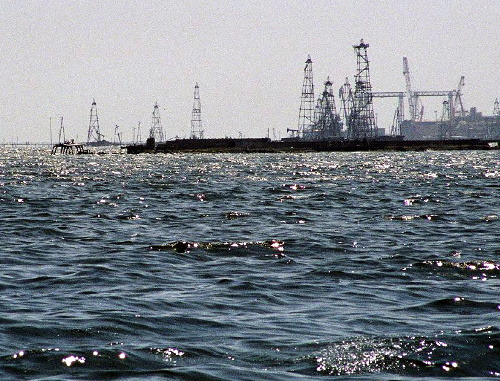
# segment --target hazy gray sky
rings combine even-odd
[[[267,128],[283,138],[288,127],[297,128],[304,64],[309,53],[312,59],[316,95],[329,75],[337,91],[347,76],[352,82],[357,62],[352,46],[362,38],[368,43],[373,91],[405,91],[405,82],[402,72],[402,56],[408,56],[414,90],[449,90],[457,87],[461,75],[465,75],[464,101],[466,109],[475,106],[485,114],[491,115],[495,98],[500,96],[500,2],[496,0],[341,1],[331,0],[305,1],[286,0],[258,1],[154,1],[73,1],[3,0],[0,6],[0,141],[49,141],[49,117],[55,137],[60,117],[64,116],[67,136],[86,140],[91,102],[96,99],[101,130],[107,140],[112,140],[115,125],[119,125],[126,140],[132,139],[132,129],[141,121],[143,138],[148,134],[154,102],[159,102],[164,131],[167,138],[189,135],[194,86],[199,82],[205,135],[209,137],[238,136],[260,137],[267,135]],[[375,110],[382,128],[390,124],[397,101],[375,100]],[[426,117],[434,119],[435,110],[441,111],[441,99],[424,99]]]

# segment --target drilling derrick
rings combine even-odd
[[[314,121],[314,100],[315,102],[313,81],[312,62],[310,56],[308,56],[304,70],[304,76],[301,99],[298,124],[298,130],[289,130],[296,134],[297,137],[302,137],[306,131],[310,130],[311,127]]]
[[[439,125],[439,139],[445,139],[450,138],[451,132],[451,125],[453,118],[452,104],[452,100],[443,100],[443,106],[441,118],[441,122]]]
[[[194,100],[192,113],[191,126],[191,139],[203,139],[204,132],[202,127],[201,112],[201,104],[199,92],[199,88],[198,83],[196,83],[194,93]]]
[[[95,99],[94,99],[91,107],[90,116],[90,120],[89,124],[87,144],[92,143],[98,143],[103,142],[103,139],[104,135],[100,133],[99,123],[98,119],[97,110]]]
[[[325,88],[320,98],[315,109],[315,121],[309,130],[304,131],[304,138],[308,140],[325,140],[337,138],[340,138],[341,132],[341,125],[340,118],[337,113],[332,87],[332,83],[328,78],[325,84]]]
[[[154,109],[152,115],[152,123],[150,131],[150,138],[154,138],[156,142],[162,142],[164,139],[161,121],[158,103],[157,105],[157,101],[154,106]]]
[[[339,96],[341,100],[341,112],[344,119],[344,124],[347,129],[347,135],[351,137],[351,129],[352,131],[351,122],[351,112],[353,105],[353,95],[351,86],[347,77],[344,84],[339,90]]]
[[[496,98],[494,104],[493,115],[497,117],[500,117],[500,109],[499,102],[498,98]]]
[[[353,97],[353,106],[351,110],[351,118],[350,122],[351,132],[349,138],[354,139],[369,139],[376,138],[377,134],[374,115],[372,99],[372,90],[369,71],[369,61],[367,55],[367,49],[370,44],[365,44],[362,39],[359,45],[353,45],[357,56],[357,72],[355,76],[355,89]]]

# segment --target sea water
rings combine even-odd
[[[106,155],[51,156],[46,149],[3,147],[0,162],[0,379],[51,380],[73,379],[180,380],[206,380],[447,379],[455,377],[500,377],[500,151],[361,153]]]

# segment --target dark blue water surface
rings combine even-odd
[[[490,378],[500,377],[500,151],[365,153],[123,155],[51,156],[47,150],[2,148],[0,164],[0,379],[254,380],[407,379]]]

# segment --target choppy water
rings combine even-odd
[[[498,151],[382,153],[222,154],[50,156],[45,150],[3,148],[0,159],[0,379],[255,380],[389,379],[469,377],[500,377],[500,167]]]

